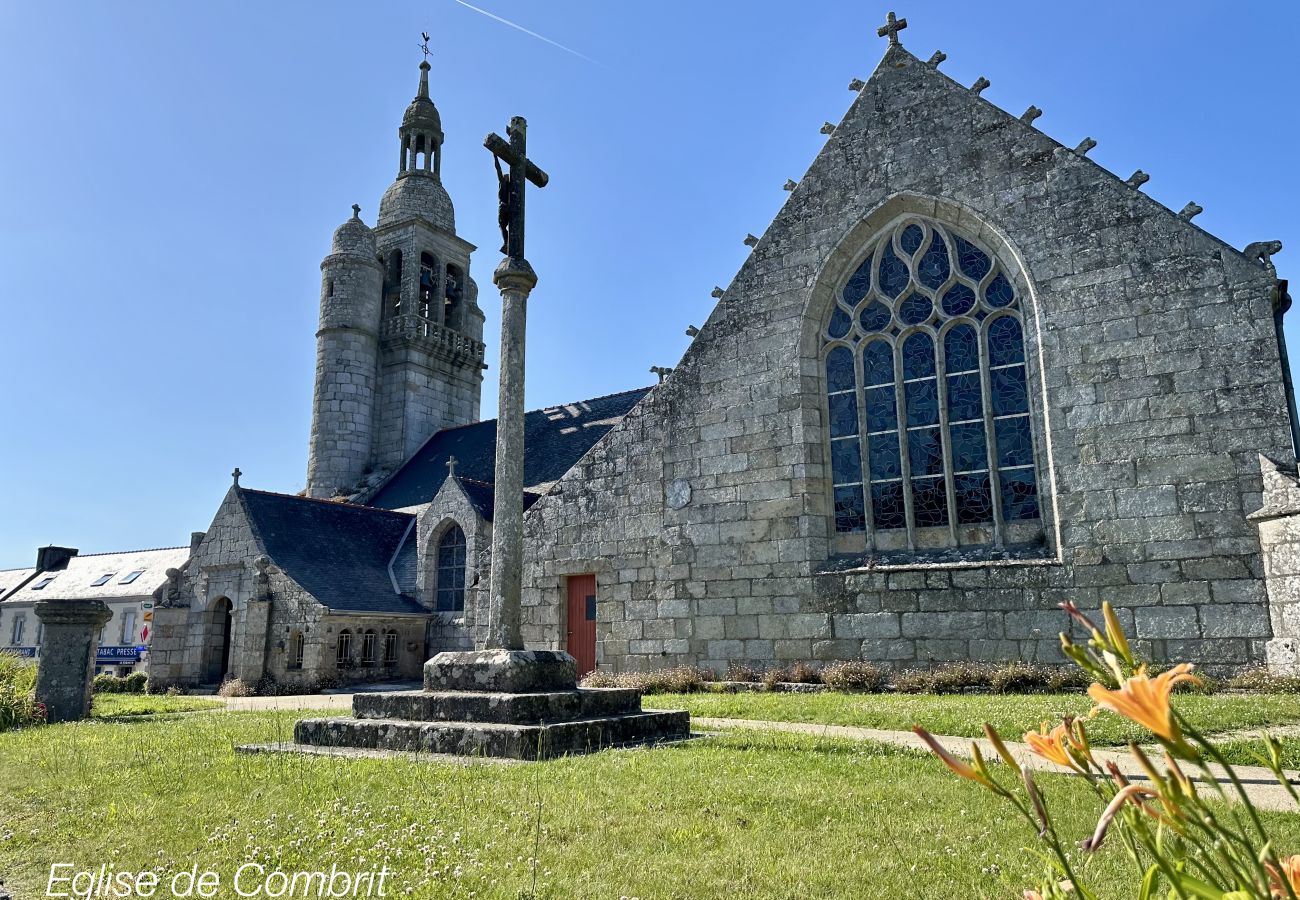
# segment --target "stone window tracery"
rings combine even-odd
[[[437,588],[436,609],[441,612],[457,612],[464,610],[465,596],[466,544],[463,530],[457,525],[453,525],[440,537],[437,548]]]
[[[1003,545],[1038,539],[1041,528],[1020,299],[1005,268],[995,255],[941,223],[912,217],[900,221],[875,238],[863,261],[841,287],[822,334],[827,397],[829,455],[836,534],[864,533],[870,548],[882,550],[954,547],[981,544]]]

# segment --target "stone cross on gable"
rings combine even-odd
[[[241,471],[237,466],[232,473],[233,485],[238,487],[240,483],[240,478],[243,473]]]
[[[448,458],[446,465],[448,472],[448,477],[454,478],[456,473],[456,468],[458,464],[458,459],[453,455]]]
[[[887,23],[876,30],[879,37],[883,37],[888,36],[890,45],[896,45],[900,43],[898,36],[899,32],[907,27],[907,21],[905,18],[901,19],[897,19],[894,12],[890,11],[887,16]]]
[[[525,181],[530,181],[539,188],[546,186],[550,177],[526,157],[526,119],[517,115],[511,119],[507,129],[508,141],[491,132],[485,140],[483,145],[493,153],[499,182],[499,223],[503,238],[502,252],[513,262],[518,263],[524,260],[524,229]],[[503,174],[501,167],[503,161],[509,168],[509,174]]]

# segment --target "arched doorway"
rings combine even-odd
[[[207,650],[206,683],[221,684],[230,673],[231,644],[233,620],[233,605],[229,598],[220,597],[212,605],[208,614],[205,630],[208,637]]]

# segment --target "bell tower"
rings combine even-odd
[[[321,311],[307,485],[310,497],[350,496],[403,462],[438,430],[478,421],[484,360],[483,315],[477,304],[477,287],[470,275],[470,256],[475,247],[456,235],[452,202],[440,180],[443,135],[439,113],[429,96],[429,62],[420,64],[419,88],[399,127],[399,166],[396,179],[383,195],[375,228],[367,228],[357,213],[336,231],[330,253],[322,265]]]
[[[475,247],[456,235],[453,205],[440,179],[443,136],[439,112],[429,96],[429,64],[421,62],[418,93],[405,111],[399,131],[399,165],[397,176],[382,198],[375,233],[379,257],[384,269],[379,361],[375,465],[388,470],[400,464],[439,430],[479,420],[484,348],[482,340],[484,316],[477,303],[477,287],[470,275],[470,255]]]

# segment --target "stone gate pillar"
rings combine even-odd
[[[92,680],[99,631],[112,616],[110,609],[101,600],[47,600],[36,604],[35,614],[44,627],[44,641],[39,661],[36,688],[36,700],[45,706],[47,721],[51,723],[81,720],[90,714]]]

